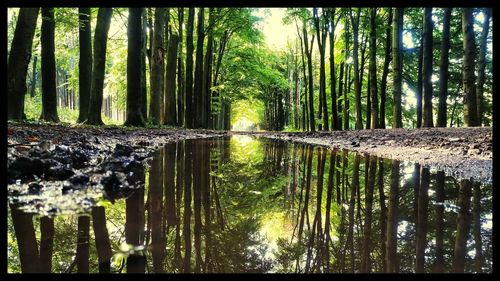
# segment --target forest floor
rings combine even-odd
[[[468,128],[431,128],[409,129],[383,129],[351,131],[311,132],[272,132],[252,133],[268,138],[325,146],[335,149],[346,149],[390,159],[413,162],[435,169],[442,170],[458,179],[463,178],[484,181],[492,181],[492,160],[493,156],[492,127],[470,127]],[[237,134],[235,131],[230,133]]]
[[[164,144],[186,139],[203,138],[237,134],[244,134],[282,140],[320,145],[338,149],[346,149],[375,155],[386,158],[414,162],[442,170],[456,178],[472,178],[482,181],[492,181],[492,159],[493,155],[492,128],[437,128],[415,129],[384,129],[355,131],[309,132],[288,133],[284,132],[224,132],[208,130],[162,129],[114,127],[96,127],[73,125],[58,125],[39,123],[22,123],[8,122],[7,152],[8,180],[9,184],[37,181],[67,181],[73,185],[80,185],[90,184],[103,185],[125,180],[132,184],[134,179],[132,175],[144,165],[137,165],[149,160],[153,153]],[[122,176],[110,175],[109,171],[116,172]],[[87,175],[100,174],[97,178]]]

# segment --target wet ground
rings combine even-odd
[[[74,175],[67,180],[40,181],[37,188],[23,183],[9,185],[8,248],[8,272],[83,272],[141,273],[224,272],[342,273],[361,272],[492,272],[492,186],[487,182],[460,180],[417,164],[386,159],[343,150],[330,150],[323,147],[240,135],[229,137],[195,139],[165,144],[152,153],[146,169],[130,168],[134,172],[123,172],[140,156],[127,156],[122,146],[100,164],[106,172],[98,184],[80,188],[72,182],[78,177]],[[115,163],[116,159],[129,163],[123,167]],[[26,179],[26,183],[38,181]],[[113,192],[121,194],[110,197]]]

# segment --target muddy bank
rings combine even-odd
[[[23,207],[26,211],[48,215],[54,215],[66,212],[84,212],[97,203],[103,197],[112,202],[116,199],[126,197],[135,189],[144,186],[145,172],[151,161],[154,152],[167,143],[171,143],[186,139],[195,139],[222,136],[226,133],[206,130],[154,129],[111,127],[99,128],[62,125],[16,123],[8,122],[7,143],[8,191],[9,203]],[[69,194],[73,196],[58,196]]]
[[[492,135],[493,131],[491,127],[483,128],[433,128],[411,129],[385,129],[350,131],[284,133],[280,132],[244,133],[274,139],[279,139],[294,142],[300,142],[325,146],[335,149],[346,149],[363,153],[368,153],[386,158],[419,163],[423,165],[445,171],[447,175],[452,175],[456,178],[471,178],[481,181],[491,181],[493,150]]]

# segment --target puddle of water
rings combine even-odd
[[[52,218],[27,213],[35,210],[36,200],[18,209],[14,203],[22,201],[20,196],[10,192],[8,222],[8,272],[161,272],[170,273],[193,272],[341,272],[492,272],[492,184],[459,180],[414,164],[361,155],[346,151],[334,151],[303,144],[295,144],[243,136],[228,138],[189,140],[167,145],[155,153],[151,166],[144,176],[147,184],[124,199],[117,199],[114,204],[91,195],[93,205],[73,212],[67,210]],[[56,205],[73,197],[55,192],[50,198]]]

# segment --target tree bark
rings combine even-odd
[[[380,107],[379,128],[386,129],[385,116],[385,110],[387,90],[387,79],[389,71],[389,67],[391,59],[391,45],[392,37],[391,39],[392,19],[392,8],[388,8],[388,23],[386,28],[385,55],[382,76],[381,80],[380,99]]]
[[[30,58],[31,60],[33,38],[35,31],[39,8],[20,8],[15,30],[10,50],[7,67],[8,91],[7,107],[9,120],[18,120],[25,119],[24,112],[24,97],[27,90],[26,83],[26,79]]]
[[[378,128],[379,123],[378,116],[379,116],[378,109],[377,77],[376,70],[377,72],[376,65],[376,8],[371,8],[370,27],[370,63],[369,67],[370,77],[370,86],[371,108],[371,124],[370,128],[374,129]]]
[[[431,82],[432,75],[433,53],[433,38],[432,34],[433,30],[432,11],[432,8],[428,7],[424,9],[423,26],[424,26],[423,39],[423,63],[422,67],[423,83],[423,127],[433,127],[432,93],[432,80]]]
[[[194,118],[194,128],[203,128],[203,118],[206,114],[205,110],[203,106],[204,94],[202,90],[203,80],[203,44],[205,36],[204,29],[204,8],[200,7],[197,16],[197,38],[196,57],[196,61],[194,79],[194,103],[193,107],[196,111]]]
[[[477,111],[476,89],[475,62],[475,40],[473,27],[474,21],[472,13],[472,8],[463,8],[462,17],[463,45],[464,54],[463,61],[463,79],[464,101],[464,122],[467,127],[479,126]]]
[[[92,210],[92,221],[93,225],[96,248],[97,252],[99,266],[99,273],[110,273],[110,267],[111,265],[110,260],[112,256],[111,243],[110,243],[108,231],[106,225],[106,220],[105,211],[104,207],[94,207]]]
[[[305,23],[303,23],[303,37],[305,48],[306,55],[307,59],[308,69],[308,84],[309,106],[309,116],[310,130],[315,131],[314,105],[313,80],[312,73],[312,49],[313,45],[314,35],[312,36],[311,41],[311,48],[309,48],[309,45],[307,31],[305,25]]]
[[[149,118],[152,124],[157,125],[161,124],[160,115],[160,108],[163,92],[164,94],[164,74],[165,66],[164,62],[165,60],[164,33],[165,33],[164,29],[165,25],[164,21],[165,17],[165,8],[156,7],[155,10],[153,35],[153,41],[151,49],[152,51],[150,82],[151,87],[150,106],[150,116]]]
[[[175,126],[176,124],[176,74],[177,58],[179,37],[175,33],[170,36],[167,54],[166,80],[165,103],[165,125]]]
[[[402,40],[403,22],[403,18],[404,8],[396,8],[393,17],[393,33],[392,42],[393,72],[393,93],[394,103],[393,124],[393,128],[402,128],[402,109],[401,105],[402,83]]]
[[[75,258],[77,262],[77,273],[89,273],[89,238],[90,220],[90,216],[83,215],[78,217],[78,222],[77,245],[76,256]]]
[[[430,181],[430,173],[428,168],[421,167],[421,178],[418,196],[418,202],[417,215],[418,213],[416,228],[416,273],[423,273],[425,269],[425,251],[427,244],[427,232],[428,210],[428,193]]]
[[[56,77],[55,54],[55,29],[54,8],[42,8],[41,47],[41,61],[42,83],[42,111],[40,119],[51,122],[59,122],[57,111]]]
[[[186,68],[185,97],[186,105],[185,118],[186,128],[194,128],[193,107],[193,53],[194,49],[193,38],[194,16],[194,8],[190,6],[188,13],[188,17],[186,39]]]
[[[127,117],[124,126],[144,126],[145,124],[144,118],[142,115],[141,102],[140,104],[141,96],[141,56],[142,44],[141,40],[142,28],[142,14],[143,8],[129,8],[128,29],[128,44],[127,67]],[[153,63],[155,59],[153,54]]]
[[[184,11],[184,7],[180,7],[182,8],[178,8],[179,28],[179,43],[178,48],[179,50],[177,62],[177,125],[180,127],[184,126],[184,113],[185,115],[184,107],[185,103],[184,98],[184,66],[182,54],[183,44],[182,45],[183,39]]]
[[[396,160],[393,160],[392,163],[391,184],[390,189],[389,202],[387,222],[387,229],[386,233],[387,237],[386,248],[386,266],[387,272],[395,273],[400,271],[399,270],[397,251],[397,232],[398,220],[397,220],[399,200],[399,190],[400,168],[400,162]]]
[[[437,127],[446,127],[447,111],[447,105],[448,83],[449,74],[448,72],[449,60],[450,38],[449,39],[450,27],[450,20],[452,8],[445,8],[444,12],[443,21],[443,26],[441,48],[441,53],[439,81],[440,86],[439,99],[438,110]]]
[[[359,72],[359,60],[358,56],[359,42],[358,37],[360,17],[361,8],[357,8],[356,16],[353,18],[352,11],[351,7],[349,10],[353,32],[353,58],[354,76],[355,98],[356,118],[356,122],[355,129],[359,130],[363,129],[361,107],[361,85],[362,81],[360,81]]]
[[[320,28],[320,18],[317,11],[317,7],[314,7],[313,10],[314,17],[313,15],[317,36],[317,40],[318,46],[320,53],[320,93],[319,91],[320,100],[322,100],[321,107],[318,112],[322,112],[323,122],[323,130],[329,131],[329,126],[327,105],[326,98],[326,85],[325,54],[325,50],[326,46],[325,42],[327,33],[326,31],[326,27]],[[324,15],[324,10],[322,18],[326,21],[328,19]]]
[[[79,58],[79,116],[77,122],[80,123],[84,122],[87,118],[89,106],[91,90],[92,62],[92,52],[91,29],[91,9],[87,7],[79,8],[79,42],[80,49]]]
[[[483,95],[484,91],[485,75],[487,43],[488,34],[489,30],[491,12],[490,8],[483,9],[484,19],[482,27],[481,39],[480,43],[478,63],[478,71],[476,95],[477,101],[476,100],[477,108],[477,114],[478,126],[481,126],[483,122],[484,98]]]
[[[24,212],[19,210],[12,206],[10,206],[13,226],[17,241],[22,274],[23,273],[35,273],[40,272],[40,267],[39,252],[33,222],[33,215]]]
[[[465,268],[465,257],[467,253],[467,241],[468,239],[471,221],[470,206],[470,201],[472,194],[472,184],[469,180],[463,179],[460,182],[459,196],[457,204],[460,208],[458,212],[456,238],[455,242],[453,259],[452,266],[453,272],[463,273]]]
[[[102,125],[101,110],[103,98],[104,77],[105,72],[106,54],[107,38],[111,20],[112,12],[112,8],[99,8],[94,38],[94,50],[93,67],[91,89],[91,93],[87,123],[93,125]]]

